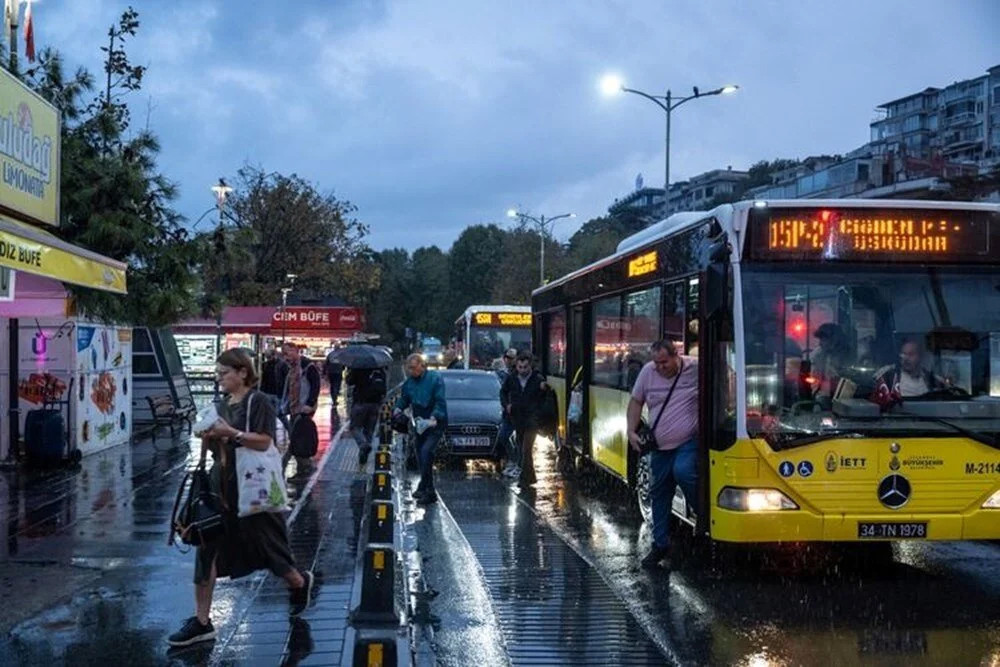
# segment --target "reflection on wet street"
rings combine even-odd
[[[627,646],[634,652],[609,661],[618,664],[645,664],[643,646],[660,647],[662,663],[741,665],[917,664],[1000,665],[1000,545],[980,542],[936,543],[905,542],[890,549],[875,545],[790,545],[762,548],[707,543],[674,526],[674,571],[643,572],[637,564],[649,545],[648,531],[624,490],[603,488],[584,472],[565,477],[556,470],[552,446],[538,444],[539,482],[533,491],[519,493],[495,476],[492,464],[469,462],[459,470],[442,471],[439,491],[479,560],[513,664],[547,664],[583,662],[582,656],[609,655]]]
[[[177,656],[167,653],[165,637],[193,612],[193,553],[183,546],[167,547],[167,528],[177,489],[185,470],[196,462],[201,441],[185,435],[172,444],[167,438],[116,447],[85,457],[77,468],[42,471],[7,472],[0,476],[0,529],[6,537],[0,552],[0,585],[5,603],[0,609],[0,664],[7,665],[149,665],[173,663],[198,665],[212,653],[213,643]],[[261,581],[261,574],[230,582],[218,583],[212,616],[220,637],[230,637]],[[312,557],[320,547],[320,535],[329,522],[314,515],[327,501],[321,498],[300,511],[302,528],[291,535],[294,552]],[[337,422],[326,403],[317,419],[321,447],[314,460],[322,461]],[[293,463],[288,466],[290,497],[301,498],[311,478],[306,474],[297,474]],[[335,486],[348,494],[350,484],[338,478]],[[286,619],[280,645],[283,651],[289,623]],[[312,484],[328,496],[321,479]],[[345,459],[356,457],[352,443]]]

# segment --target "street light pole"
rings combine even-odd
[[[538,218],[518,211],[515,209],[508,209],[507,216],[511,218],[517,218],[523,221],[530,221],[538,228],[540,237],[540,286],[545,284],[545,242],[547,227],[552,225],[556,221],[563,218],[576,218],[575,213],[568,213],[559,215],[548,219],[543,215]]]
[[[286,278],[289,282],[289,287],[281,287],[282,299],[281,315],[282,323],[282,337],[281,342],[282,348],[284,348],[287,332],[287,323],[286,316],[287,298],[288,294],[293,290],[294,283],[297,277],[297,274],[287,273]]]
[[[670,152],[671,118],[673,110],[690,100],[723,94],[730,94],[736,92],[740,87],[736,85],[728,85],[706,92],[701,92],[698,87],[693,87],[693,94],[685,97],[674,97],[668,88],[664,96],[657,96],[648,94],[639,90],[626,87],[619,77],[612,75],[606,75],[601,82],[601,87],[604,93],[610,95],[624,92],[636,94],[653,102],[665,112],[665,160],[664,183],[664,204],[668,204],[670,177]]]
[[[225,183],[224,179],[220,177],[218,183],[210,188],[216,195],[216,206],[218,210],[218,223],[216,233],[216,244],[215,248],[219,273],[219,292],[221,297],[223,290],[223,269],[222,253],[224,241],[224,208],[227,196],[233,189]],[[218,307],[216,318],[216,357],[222,353],[222,320],[223,308],[221,302]],[[220,387],[216,377],[215,386],[215,397],[218,398]]]
[[[282,326],[282,338],[281,343],[283,351],[284,349],[287,331],[287,321],[285,315],[287,304],[287,296],[291,289],[290,287],[285,287],[281,289],[282,297],[282,306],[281,310]]]
[[[20,9],[20,2],[19,0],[12,3],[13,15],[12,13],[9,26],[10,28],[8,44],[9,46],[9,61],[8,68],[11,74],[17,75],[18,66],[17,49],[17,39],[18,21]],[[6,4],[5,7],[3,11],[6,11]]]

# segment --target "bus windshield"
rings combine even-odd
[[[972,434],[988,444],[997,444],[1000,427],[1000,276],[975,269],[912,266],[902,270],[852,266],[801,268],[743,265],[743,284],[747,410],[747,425],[750,436],[764,437],[775,447],[815,441],[827,434],[838,437],[924,433],[931,435]]]
[[[473,325],[470,330],[469,351],[469,368],[488,368],[495,359],[501,358],[506,350],[513,348],[519,352],[531,350],[531,327],[478,327]]]

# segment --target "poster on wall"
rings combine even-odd
[[[77,327],[76,344],[76,386],[74,390],[76,436],[78,445],[85,454],[129,441],[131,434],[132,409],[131,329],[99,325],[82,325]]]
[[[175,340],[185,373],[193,374],[211,374],[215,372],[216,346],[216,337],[212,335],[176,334]]]
[[[26,320],[19,329],[18,383],[17,387],[22,433],[28,412],[46,408],[53,409],[61,407],[59,403],[67,400],[73,375],[73,335],[75,326],[72,321],[57,322],[33,320]],[[68,418],[67,413],[63,404],[63,417]]]

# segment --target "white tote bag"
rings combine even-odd
[[[238,516],[242,518],[264,512],[281,512],[289,510],[287,490],[285,484],[281,455],[273,443],[264,452],[244,446],[236,448],[236,470],[238,485]],[[247,406],[246,433],[250,433],[250,416],[254,394],[250,395]]]

